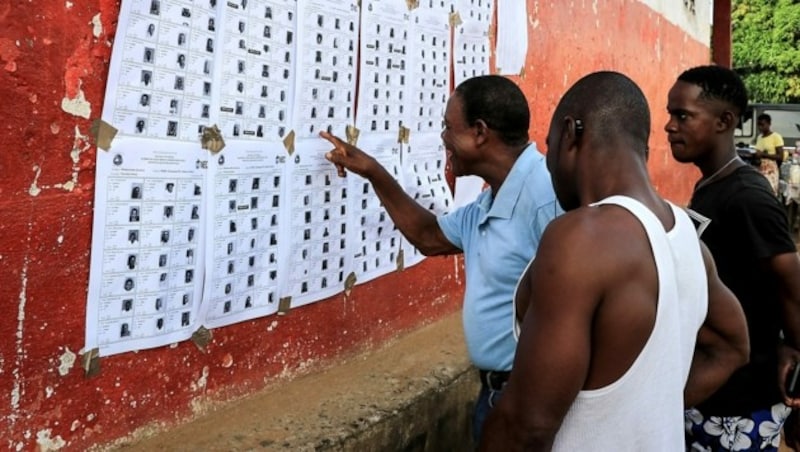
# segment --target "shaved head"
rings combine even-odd
[[[650,130],[650,112],[645,96],[639,87],[628,77],[617,72],[603,71],[590,74],[582,78],[567,91],[556,108],[553,118],[553,126],[561,122],[564,117],[569,116],[581,120],[586,130],[586,137],[590,140],[607,140],[610,136],[628,137],[636,150],[646,153]]]

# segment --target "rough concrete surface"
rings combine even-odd
[[[277,385],[257,395],[228,404],[205,416],[145,439],[131,438],[105,450],[140,451],[166,450],[173,451],[235,451],[268,450],[312,451],[329,450],[360,451],[433,451],[470,449],[470,415],[474,398],[478,390],[476,374],[467,357],[459,314],[453,314],[440,321],[405,335],[380,350],[337,364],[322,372]]]

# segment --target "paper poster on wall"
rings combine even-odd
[[[365,0],[362,4],[360,62],[360,78],[356,127],[365,134],[384,133],[394,132],[396,137],[406,115],[405,110],[410,80],[408,76],[409,22],[410,15],[405,0]]]
[[[287,161],[287,188],[286,201],[289,205],[288,216],[281,225],[281,233],[286,235],[288,242],[285,282],[281,290],[281,297],[291,297],[291,307],[297,307],[332,296],[344,290],[345,281],[352,270],[352,258],[348,250],[348,229],[352,220],[348,210],[348,182],[346,178],[339,177],[334,166],[324,158],[324,154],[331,149],[330,143],[318,138],[314,139],[297,140],[295,152]]]
[[[464,206],[474,201],[483,190],[486,182],[480,177],[472,175],[457,177],[455,181],[453,205],[453,210]]]
[[[146,139],[127,139],[116,141],[113,152],[98,152],[90,278],[87,309],[86,348],[99,347],[101,356],[164,345],[189,338],[196,327],[204,273],[203,260],[203,233],[205,177],[204,163],[207,153],[189,144]]]
[[[407,145],[403,145],[402,156],[403,181],[406,192],[421,205],[438,216],[450,212],[453,207],[453,198],[444,173],[446,161],[446,153],[440,135],[436,133],[428,133],[426,134],[412,134]],[[403,240],[404,261],[406,267],[419,263],[425,257],[406,240]]]
[[[204,291],[201,323],[208,329],[268,315],[278,311],[279,274],[284,268],[280,250],[283,240],[279,230],[285,190],[284,169],[287,157],[285,149],[279,144],[240,142],[227,146],[223,151],[210,157],[208,167],[208,186],[209,206],[206,224],[206,263],[207,275]]]
[[[493,11],[493,0],[457,0],[455,7],[461,18],[462,24],[456,27],[454,34],[454,42],[453,51],[454,55],[453,66],[456,87],[465,80],[477,76],[490,74],[489,62],[490,54],[489,32]]]
[[[498,2],[496,54],[495,66],[499,74],[519,75],[524,68],[528,47],[528,25],[527,2],[502,2]]]
[[[355,1],[310,0],[298,3],[298,41],[297,66],[304,69],[297,73],[292,126],[298,138],[316,138],[322,129],[343,137],[347,126],[353,126],[355,115],[356,68],[358,56],[359,7]]]
[[[353,255],[353,266],[359,284],[369,281],[397,269],[402,236],[383,206],[369,181],[355,174],[349,173],[348,178],[349,207],[350,217],[354,220],[349,222],[349,245]],[[359,147],[376,159],[402,186],[401,153],[401,145],[398,141],[396,134],[384,133],[363,136],[359,141]]]
[[[119,130],[118,136],[148,137],[172,140],[196,141],[204,125],[209,123],[213,77],[212,70],[215,57],[215,42],[217,35],[213,25],[216,15],[214,1],[193,3],[161,0],[132,0],[123,2],[111,61],[102,118]]]
[[[414,11],[431,11],[437,14],[449,14],[453,12],[455,7],[452,0],[418,0],[418,8],[414,9]]]
[[[462,22],[474,22],[482,24],[482,27],[488,28],[492,20],[493,11],[495,0],[454,0],[454,8],[459,14]]]
[[[439,136],[450,81],[450,3],[442,0],[423,0],[410,12],[406,1],[262,0],[124,0],[121,6],[102,118],[119,131],[108,152],[97,153],[96,206],[87,309],[86,347],[99,347],[102,355],[165,345],[188,338],[200,326],[215,328],[320,300],[422,259],[403,241],[369,184],[355,176],[342,180],[324,156],[331,145],[317,136],[324,129],[344,138],[348,126],[356,124],[360,130],[359,146],[367,147],[425,207],[440,212],[453,206],[443,175],[444,157]],[[225,142],[221,150],[200,147]],[[214,135],[211,125],[219,126],[220,136]]]
[[[448,20],[448,12],[441,8],[428,9],[418,8],[412,12],[409,38],[409,92],[407,97],[408,113],[406,122],[412,133],[441,132],[446,103],[450,93],[450,28]]]
[[[235,139],[281,141],[289,132],[295,73],[294,65],[296,42],[297,2],[288,0],[256,1],[237,1],[221,2],[220,21],[225,32],[220,36],[219,75],[220,82],[217,88],[218,124],[224,135]]]

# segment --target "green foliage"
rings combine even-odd
[[[800,2],[793,0],[733,0],[732,8],[733,46],[733,66],[743,77],[752,102],[800,103]]]

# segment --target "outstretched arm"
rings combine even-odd
[[[405,192],[386,169],[381,166],[376,160],[359,149],[326,132],[321,132],[320,136],[330,142],[335,147],[324,156],[336,166],[339,176],[344,177],[347,169],[369,180],[387,212],[397,227],[408,240],[425,255],[432,255],[453,254],[461,252],[460,248],[455,247],[446,237],[439,226],[435,215],[420,205],[409,196]]]
[[[745,317],[739,302],[730,290],[719,279],[713,257],[702,242],[700,244],[705,264],[708,283],[708,312],[705,320],[698,333],[695,351],[687,383],[684,392],[684,402],[687,407],[693,406],[703,401],[723,385],[734,371],[749,361],[749,339]]]

